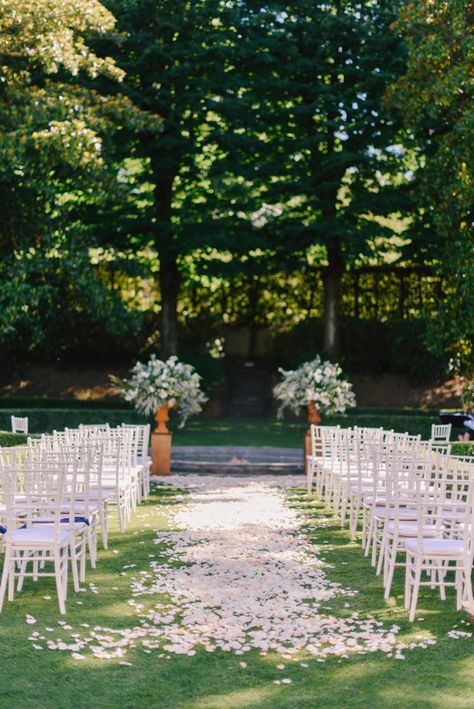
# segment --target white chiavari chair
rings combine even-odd
[[[451,437],[452,424],[433,424],[431,428],[431,434],[430,439],[434,442],[449,442]]]
[[[28,433],[28,417],[19,417],[12,415],[11,418],[11,425],[12,433],[21,433],[27,435]]]
[[[464,470],[450,471],[442,470],[432,471],[429,485],[421,478],[416,480],[415,498],[417,511],[417,534],[405,541],[406,559],[405,592],[405,606],[409,611],[409,620],[413,621],[415,617],[420,586],[439,587],[442,600],[446,598],[446,586],[454,586],[456,593],[456,606],[459,611],[463,602],[472,603],[473,599],[471,575],[473,563],[474,484],[474,463]],[[459,530],[457,539],[445,534],[447,514],[450,520],[455,519]],[[427,538],[423,531],[428,525],[436,529],[436,538]],[[422,575],[425,571],[428,579],[423,581]],[[448,573],[454,573],[453,581],[448,577]]]
[[[8,600],[13,602],[15,589],[15,578],[19,579],[19,589],[21,591],[25,577],[51,576],[55,578],[60,613],[64,614],[67,595],[67,581],[69,550],[71,539],[71,526],[61,522],[61,507],[63,500],[70,497],[73,483],[69,480],[64,467],[46,462],[25,460],[21,453],[13,452],[9,460],[1,466],[4,502],[6,510],[5,556],[0,591],[0,611],[2,610],[6,591],[8,587]],[[23,477],[24,491],[21,507],[21,515],[19,519],[17,497],[21,477]],[[35,521],[45,517],[51,520],[49,524],[35,524]]]

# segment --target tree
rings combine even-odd
[[[310,246],[319,245],[325,248],[327,266],[324,281],[324,347],[326,355],[335,359],[339,350],[339,317],[341,281],[344,270],[363,253],[374,252],[375,238],[391,232],[372,219],[372,215],[387,215],[399,209],[401,199],[389,176],[399,169],[400,152],[394,146],[400,126],[395,112],[384,105],[385,90],[404,69],[404,48],[399,36],[389,29],[398,9],[398,2],[383,0],[377,3],[342,0],[320,3],[313,0],[301,0],[297,3],[268,3],[264,9],[256,6],[248,21],[252,31],[261,37],[259,51],[252,58],[251,90],[260,122],[261,149],[258,155],[262,162],[257,167],[266,203],[275,207],[275,216],[269,220],[263,231],[273,243],[276,257],[280,261],[304,255]]]
[[[72,83],[73,78],[82,74],[94,78],[103,73],[115,81],[121,80],[123,73],[110,58],[99,58],[86,43],[85,36],[110,31],[114,25],[114,17],[97,0],[66,0],[58,4],[44,1],[4,0],[0,14],[0,200],[2,205],[0,224],[2,303],[0,314],[0,335],[3,342],[23,339],[29,350],[54,330],[48,320],[53,313],[58,317],[58,333],[66,320],[65,311],[91,316],[117,331],[124,328],[124,308],[118,298],[107,292],[98,272],[91,269],[88,249],[79,225],[71,217],[71,207],[84,195],[101,191],[105,162],[103,158],[104,137],[111,125],[105,114],[111,103],[98,99],[97,95]]]
[[[178,347],[178,328],[177,307],[184,257],[198,245],[205,249],[216,238],[215,222],[209,212],[194,221],[194,216],[199,209],[199,187],[205,180],[207,135],[218,114],[218,97],[224,97],[236,41],[236,26],[241,10],[237,6],[217,0],[197,0],[193,2],[162,0],[107,0],[107,5],[117,18],[119,34],[97,46],[102,51],[113,54],[119,65],[126,70],[126,78],[120,90],[138,109],[163,120],[161,133],[144,126],[123,134],[123,154],[136,159],[140,168],[135,174],[135,188],[141,199],[137,201],[136,214],[145,238],[151,234],[152,245],[159,257],[160,325],[160,350],[163,357],[176,352]]]
[[[406,125],[416,140],[420,155],[413,185],[413,194],[419,211],[412,231],[414,247],[426,258],[433,258],[444,278],[445,292],[439,311],[431,324],[431,346],[434,351],[443,354],[450,353],[454,364],[464,370],[474,370],[474,95],[472,79],[474,56],[474,3],[470,0],[457,0],[453,2],[420,0],[406,4],[396,25],[397,30],[403,33],[408,45],[408,70],[390,90],[389,99],[392,104],[402,109]]]

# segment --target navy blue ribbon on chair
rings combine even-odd
[[[87,526],[91,526],[87,518],[80,516],[76,516],[74,519],[74,523],[83,523]],[[39,524],[53,524],[54,522],[47,520],[32,520],[32,525]],[[60,523],[69,523],[70,519],[68,517],[60,519]],[[21,530],[27,528],[27,524],[25,524],[20,527]],[[4,528],[0,527],[0,533],[4,529],[4,534],[7,530]]]

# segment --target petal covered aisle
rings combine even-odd
[[[340,619],[324,609],[324,603],[337,596],[353,597],[355,592],[331,581],[316,547],[310,544],[302,529],[305,520],[287,501],[288,490],[296,484],[294,478],[262,478],[250,481],[243,478],[190,477],[175,476],[170,483],[187,489],[179,509],[170,515],[170,524],[178,530],[166,533],[168,562],[166,566],[151,563],[154,578],[143,578],[132,585],[134,598],[161,593],[169,594],[172,603],[164,603],[146,614],[146,624],[161,627],[166,652],[193,655],[199,646],[210,652],[218,649],[243,654],[257,647],[261,652],[276,651],[288,660],[303,649],[322,661],[329,656],[380,651],[388,653],[399,652],[405,645],[397,641],[397,626],[388,629],[371,617],[362,619],[357,612]],[[160,533],[157,543],[164,538]]]
[[[132,570],[129,605],[137,612],[134,627],[124,628],[81,625],[78,629],[60,620],[63,637],[51,639],[37,631],[30,638],[36,649],[68,650],[74,659],[84,659],[89,653],[98,659],[119,659],[123,665],[129,650],[140,648],[147,653],[156,652],[159,658],[169,658],[172,654],[194,656],[199,649],[209,652],[224,651],[241,655],[256,649],[262,655],[273,652],[288,660],[310,655],[320,662],[330,657],[381,652],[402,660],[404,650],[431,645],[435,640],[419,637],[408,644],[397,639],[398,626],[387,626],[370,616],[357,613],[357,592],[331,581],[331,568],[320,558],[318,547],[309,542],[305,514],[290,504],[291,489],[299,482],[290,477],[265,477],[254,479],[206,476],[173,476],[159,485],[170,531],[157,531],[155,541],[160,551],[150,555],[149,567],[141,569],[133,564],[125,568]],[[341,597],[345,599],[345,613],[339,616],[324,604]],[[315,531],[325,527],[325,517],[319,517]]]

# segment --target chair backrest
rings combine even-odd
[[[439,459],[437,468],[430,471],[425,471],[425,477],[416,479],[415,499],[417,514],[417,552],[422,553],[424,535],[424,529],[428,526],[435,527],[440,537],[446,531],[447,520],[451,525],[458,526],[462,533],[457,538],[463,538],[465,543],[465,554],[469,554],[472,562],[472,545],[471,541],[474,518],[474,465],[461,460],[456,461],[450,458],[443,460]]]
[[[431,428],[431,440],[440,442],[441,441],[449,442],[451,436],[452,424],[433,424]]]
[[[8,531],[13,530],[19,526],[24,527],[32,526],[37,519],[48,519],[53,529],[53,540],[59,543],[61,526],[61,511],[62,501],[67,489],[65,482],[66,471],[63,465],[57,460],[30,460],[29,455],[20,449],[10,452],[7,462],[3,464],[1,472],[3,487],[3,496],[6,514],[6,526]],[[21,493],[21,500],[17,499],[17,493]]]
[[[130,431],[131,430],[135,432],[136,444],[137,462],[145,465],[147,460],[150,435],[150,424],[142,425],[128,424],[122,423],[121,428],[126,431]]]
[[[11,427],[13,433],[19,433],[28,434],[28,417],[19,417],[12,415],[11,418]]]

